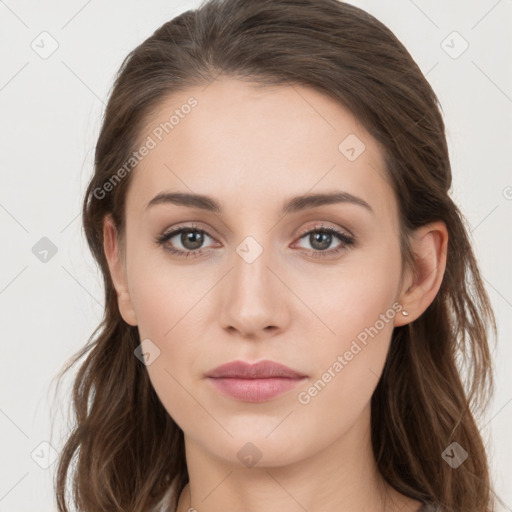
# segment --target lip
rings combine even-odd
[[[281,364],[267,360],[252,364],[241,361],[235,361],[219,366],[205,375],[216,389],[226,395],[239,400],[249,402],[262,402],[267,401],[293,388],[303,381],[307,376]]]
[[[268,360],[264,360],[253,364],[238,360],[221,365],[206,374],[207,377],[216,378],[229,378],[252,379],[277,378],[290,378],[294,379],[306,377],[306,375],[292,369],[279,363]]]

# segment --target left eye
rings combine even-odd
[[[320,229],[317,229],[310,231],[302,236],[299,240],[305,239],[311,247],[305,247],[308,249],[312,249],[316,251],[325,251],[329,249],[334,239],[338,238],[339,242],[338,246],[351,243],[351,239],[345,235],[331,228],[324,228]]]

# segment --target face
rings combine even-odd
[[[394,325],[398,325],[401,267],[397,203],[386,177],[382,150],[347,109],[320,92],[302,86],[266,88],[224,77],[204,87],[190,88],[167,99],[149,119],[140,139],[149,149],[134,171],[126,200],[126,225],[123,270],[115,288],[125,287],[119,307],[126,322],[137,326],[148,356],[147,372],[163,405],[185,434],[186,439],[217,459],[241,465],[246,454],[261,457],[260,465],[276,466],[300,461],[332,445],[368,423],[369,402],[383,368]],[[301,378],[217,379],[206,377],[214,369],[233,360],[254,363],[265,360],[280,363],[300,374]]]

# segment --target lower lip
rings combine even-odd
[[[224,394],[239,400],[249,402],[262,402],[267,401],[295,387],[306,378],[269,378],[253,379],[231,378],[209,378],[213,385],[215,387]]]

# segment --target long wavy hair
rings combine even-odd
[[[94,171],[83,200],[83,223],[86,239],[103,275],[105,298],[104,318],[83,348],[66,363],[60,377],[83,358],[73,383],[73,428],[60,454],[55,477],[55,490],[59,512],[67,512],[69,502],[82,511],[150,512],[174,485],[171,503],[174,511],[178,496],[188,481],[183,433],[164,408],[153,389],[145,366],[133,354],[140,341],[138,330],[122,320],[104,252],[102,227],[105,216],[112,215],[122,242],[125,225],[125,198],[133,171],[107,190],[106,184],[140,146],[141,132],[153,113],[169,95],[195,85],[206,85],[220,75],[265,85],[297,84],[315,88],[349,108],[375,139],[383,146],[388,175],[398,201],[404,264],[412,264],[412,253],[407,241],[412,230],[438,219],[445,222],[449,236],[446,270],[440,290],[427,310],[414,322],[394,329],[385,367],[371,400],[371,425],[374,456],[382,476],[396,490],[415,499],[436,504],[445,512],[487,512],[495,508],[485,447],[476,422],[493,390],[493,376],[489,345],[490,333],[496,334],[495,320],[472,250],[466,222],[449,195],[452,179],[444,124],[438,99],[412,57],[391,31],[367,12],[336,0],[210,0],[164,24],[124,59],[110,93],[95,151]],[[454,440],[470,455],[454,470],[441,455]]]

